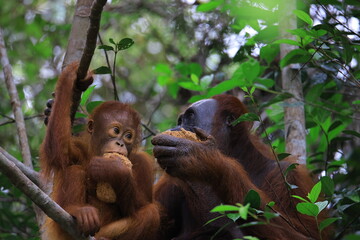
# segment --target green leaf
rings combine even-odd
[[[202,91],[202,90],[201,86],[197,85],[192,82],[180,82],[177,84],[183,88],[193,91]]]
[[[264,216],[266,219],[268,221],[274,218],[279,216],[279,214],[278,213],[270,212],[264,212]]]
[[[155,71],[159,73],[162,73],[166,75],[170,75],[168,76],[172,75],[172,70],[168,64],[160,64],[162,63],[158,64],[155,67]]]
[[[334,181],[328,176],[322,176],[320,180],[322,184],[322,190],[326,195],[331,196],[333,195],[334,191]]]
[[[284,92],[286,93],[282,93],[278,95],[277,95],[269,101],[264,103],[264,104],[261,105],[261,108],[264,108],[276,103],[283,101],[292,97],[294,96],[290,93]]]
[[[273,43],[276,44],[286,44],[293,45],[301,47],[301,44],[298,42],[294,40],[288,39],[280,39],[278,40],[277,40]]]
[[[242,63],[240,67],[241,68],[245,78],[247,79],[247,83],[245,86],[251,85],[255,79],[259,76],[260,72],[260,65],[258,61],[254,60],[249,61]]]
[[[294,10],[293,13],[300,19],[307,23],[311,26],[313,25],[313,21],[309,15],[310,14],[308,14],[305,12],[301,10]]]
[[[260,208],[260,205],[261,201],[260,196],[256,191],[251,189],[252,190],[249,190],[244,199],[244,205],[249,204],[252,208],[256,208],[256,209]]]
[[[320,201],[322,202],[318,202],[314,203],[318,206],[319,210],[320,213],[323,209],[325,209],[328,204],[328,201]]]
[[[360,138],[360,133],[356,131],[350,130],[344,130],[343,133],[345,134],[352,135],[356,137]]]
[[[296,163],[291,163],[293,164],[290,164],[284,172],[284,176],[286,177],[289,172],[295,169],[296,169],[296,167],[300,164]]]
[[[177,98],[177,94],[179,90],[179,87],[177,83],[170,82],[171,79],[169,77],[168,82],[169,80],[167,87],[169,93],[171,97],[175,99]]]
[[[238,210],[239,214],[242,219],[247,220],[248,213],[250,205],[249,203],[244,206],[239,208]]]
[[[291,155],[290,153],[281,153],[277,155],[279,160],[281,161],[282,160]],[[289,170],[291,170],[296,168],[296,166],[291,166],[294,165],[295,164],[291,164],[288,168],[289,169],[291,167],[293,168]]]
[[[125,38],[121,40],[120,40],[118,44],[117,45],[119,51],[127,49],[131,47],[134,43],[134,41],[130,38]]]
[[[239,211],[239,207],[231,205],[221,205],[217,206],[210,211],[211,212],[217,212],[221,213],[229,211],[234,211],[238,212]]]
[[[225,92],[233,89],[237,87],[237,82],[234,80],[226,80],[211,88],[208,92],[207,97],[211,97],[216,95],[221,94]]]
[[[94,73],[97,74],[110,74],[112,73],[110,68],[109,68],[105,66],[102,66],[94,70]]]
[[[240,217],[241,216],[237,213],[229,213],[225,215],[234,222],[236,222]]]
[[[320,223],[319,227],[320,231],[321,231],[333,223],[339,219],[340,218],[328,218],[324,220]]]
[[[212,219],[211,219],[204,224],[205,225],[207,225],[219,219],[224,217],[224,215],[221,215],[216,217]]]
[[[234,126],[236,126],[238,123],[246,121],[260,121],[259,117],[257,117],[259,116],[253,113],[246,113],[242,115],[237,119],[231,123]]]
[[[96,86],[92,86],[88,88],[82,95],[80,104],[81,106],[85,106],[85,105],[89,98]]]
[[[102,101],[92,101],[94,102],[89,102],[86,106],[87,111],[88,113],[92,113],[92,112],[94,109],[95,108],[102,103],[104,102]]]
[[[188,101],[189,103],[193,103],[203,99],[205,99],[208,97],[204,95],[195,95],[191,97]]]
[[[304,202],[309,202],[309,201],[301,197],[296,195],[292,195],[292,197],[296,198]]]
[[[214,0],[212,1],[208,1],[210,2],[200,4],[197,8],[197,11],[200,12],[207,12],[211,11],[215,9],[219,6],[225,1],[223,0]]]
[[[291,51],[280,61],[280,67],[283,68],[288,65],[294,63],[304,63],[310,60],[311,56],[311,55],[308,51],[301,49],[295,49]]]
[[[76,112],[75,117],[76,118],[86,118],[89,117],[85,114],[80,112]]]
[[[341,121],[338,120],[334,122],[329,128],[327,132],[329,133],[330,132],[335,129],[339,126],[343,124]]]
[[[279,53],[279,46],[275,44],[270,44],[265,46],[260,49],[260,57],[266,61],[268,65],[272,62]]]
[[[244,236],[243,239],[250,240],[259,240],[259,238],[251,236]]]
[[[257,78],[254,83],[256,87],[264,88],[264,87],[268,89],[274,86],[275,82],[274,79],[264,78]]]
[[[314,203],[304,202],[302,203],[298,203],[296,206],[297,211],[303,214],[310,216],[316,217],[319,213],[319,209],[317,205]]]
[[[315,203],[317,200],[321,192],[321,187],[322,185],[320,180],[319,182],[315,184],[310,192],[307,196],[312,203]]]
[[[214,77],[213,75],[207,75],[203,77],[200,80],[200,85],[203,91],[207,89],[211,83],[213,81]]]
[[[190,77],[194,84],[199,85],[199,80],[198,76],[192,73],[191,73]]]
[[[266,204],[266,205],[270,207],[274,207],[275,206],[275,202],[274,201],[270,201],[270,202]]]
[[[115,45],[116,45],[115,40],[114,42],[113,38],[109,38],[109,42]]]
[[[301,38],[305,38],[309,36],[310,34],[309,32],[301,28],[297,28],[299,29],[290,29],[286,31],[290,33],[293,35],[299,36]]]
[[[97,47],[99,48],[97,49],[104,49],[106,51],[114,51],[114,48],[111,46],[105,45],[101,45]]]

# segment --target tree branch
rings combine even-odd
[[[108,0],[95,0],[91,8],[91,13],[89,17],[86,21],[90,21],[89,26],[87,29],[87,33],[83,33],[82,39],[86,38],[86,42],[81,56],[80,63],[77,74],[78,81],[84,79],[86,76],[96,47],[97,37],[99,30],[101,15],[103,8],[107,1]],[[75,115],[79,105],[81,98],[81,91],[75,91],[73,97],[72,101],[71,114],[71,119],[73,123]],[[78,4],[83,1],[78,0]],[[89,4],[89,1],[86,3]],[[65,59],[64,62],[65,65]],[[74,20],[75,22],[75,17]]]
[[[8,57],[3,36],[3,31],[0,27],[0,50],[1,64],[3,67],[5,78],[5,82],[10,96],[12,108],[15,118],[17,130],[19,138],[19,142],[22,156],[25,165],[31,168],[33,167],[31,159],[31,155],[26,131],[25,123],[21,107],[21,105],[16,86],[13,79],[12,70]]]
[[[40,178],[39,173],[30,168],[26,166],[17,159],[14,157],[1,147],[0,148],[0,153],[4,155],[7,159],[14,163],[21,171],[23,173],[33,182],[38,186],[41,187],[40,182]]]
[[[56,203],[36,185],[21,172],[20,169],[1,152],[0,153],[0,169],[3,174],[8,177],[10,181],[35,203],[39,207],[50,217],[56,221],[66,231],[77,239],[90,239],[82,237],[75,227],[76,223],[73,217],[64,210]]]

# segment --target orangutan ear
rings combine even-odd
[[[91,135],[93,133],[94,129],[94,121],[91,119],[90,119],[87,124],[87,130]]]

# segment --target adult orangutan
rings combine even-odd
[[[46,133],[41,149],[40,154],[43,172],[47,179],[53,172],[54,184],[52,198],[71,215],[75,218],[79,231],[86,236],[90,235],[102,240],[111,239],[131,240],[138,239],[154,239],[159,223],[159,215],[157,206],[153,202],[152,190],[153,180],[153,169],[151,157],[137,149],[141,140],[141,128],[139,114],[127,104],[113,101],[106,102],[97,107],[90,116],[86,130],[78,136],[72,136],[71,129],[70,109],[74,91],[84,91],[92,82],[92,75],[83,80],[76,80],[77,64],[70,64],[62,73],[58,81],[56,89],[56,100],[53,106]],[[49,218],[43,230],[47,239],[74,239]]]
[[[233,121],[248,111],[236,97],[228,95],[219,95],[210,99],[199,101],[193,104],[179,117],[177,131],[181,128],[195,132],[200,141],[195,141],[166,134],[161,134],[154,137],[152,141],[154,147],[153,152],[159,164],[166,172],[155,186],[155,198],[162,206],[162,222],[160,239],[192,240],[209,239],[216,234],[215,239],[228,239],[241,238],[247,235],[255,236],[261,239],[320,239],[315,219],[298,213],[295,207],[297,201],[291,197],[276,162],[271,156],[267,147],[260,143],[258,139],[250,133],[251,123],[247,122],[242,122],[233,126]],[[220,204],[231,204],[242,203],[246,194],[251,189],[257,191],[261,198],[261,209],[269,202],[276,201],[275,210],[282,215],[271,220],[270,224],[243,228],[239,229],[230,219],[223,219],[204,225],[208,221],[218,216],[208,212],[214,207]],[[287,182],[299,186],[290,193],[305,197],[313,185],[312,179],[304,167],[299,166],[287,175]],[[292,163],[284,160],[280,162],[282,172]],[[221,226],[226,226],[222,231]]]

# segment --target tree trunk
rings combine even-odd
[[[299,64],[290,64],[282,69],[282,86],[284,91],[292,94],[294,97],[289,99],[284,102],[284,114],[285,130],[286,152],[298,157],[298,163],[302,164],[306,164],[306,143],[305,120],[303,97],[303,89],[299,69],[300,69]],[[296,8],[296,0],[286,0],[281,3],[282,13],[282,19],[280,19],[280,25],[281,37],[284,38],[297,40],[292,36],[285,30],[297,28],[297,20],[293,12]],[[281,60],[289,52],[297,48],[296,46],[284,44],[281,44],[280,49]]]

